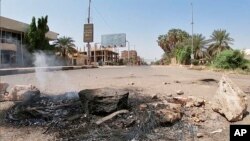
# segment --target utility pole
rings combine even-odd
[[[91,53],[90,48],[90,44],[88,41],[87,45],[88,49],[88,65],[90,65],[91,61]],[[91,0],[89,0],[88,14],[88,24],[90,24],[90,18],[91,6],[90,8],[91,4]]]
[[[192,29],[192,43],[191,56],[191,67],[193,65],[194,53],[194,39],[193,35],[194,37],[193,32],[193,24],[194,26],[193,17],[193,3],[191,3],[192,11],[192,23],[191,21]]]

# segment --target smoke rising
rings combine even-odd
[[[76,91],[76,87],[70,82],[72,81],[65,71],[60,71],[60,67],[58,67],[58,66],[62,66],[65,65],[63,60],[62,60],[58,58],[53,54],[47,53],[40,51],[39,52],[35,52],[33,55],[34,57],[35,75],[36,78],[38,83],[38,88],[43,91],[46,92],[46,89],[53,87],[50,85],[52,83],[55,88],[56,89],[60,90],[60,88],[67,88],[67,91],[70,92],[74,92]],[[48,69],[51,67],[56,67],[57,65],[59,72],[54,73],[56,72],[48,72]]]
[[[34,52],[35,62],[34,60],[35,70],[35,75],[39,84],[42,89],[45,89],[46,79],[48,79],[48,78],[45,71],[47,70],[44,69],[40,67],[46,67],[44,68],[48,67],[47,63],[46,62],[46,57],[45,53],[41,52],[36,52],[35,54]]]

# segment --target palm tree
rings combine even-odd
[[[74,40],[70,37],[69,37],[64,36],[59,38],[55,41],[54,45],[55,43],[55,46],[59,49],[57,49],[60,53],[60,55],[64,57],[64,58],[68,56],[68,54],[72,54],[77,52],[77,50],[73,47],[75,47]]]
[[[218,29],[220,30],[215,30],[210,37],[210,38],[209,42],[211,43],[208,49],[209,54],[212,56],[214,56],[219,53],[223,51],[224,50],[230,49],[232,48],[228,45],[232,45],[234,40],[233,39],[232,37],[231,39],[229,32],[228,34],[226,30]]]
[[[180,29],[170,29],[167,34],[163,35],[161,35],[159,36],[157,41],[159,46],[163,49],[165,53],[171,53],[171,51],[177,46],[175,45],[184,41],[189,38],[189,34],[187,32]]]
[[[157,41],[158,45],[162,48],[164,52],[170,52],[171,51],[169,47],[169,44],[167,39],[167,35],[160,35],[159,37],[158,35],[158,40]]]
[[[197,59],[209,58],[209,53],[208,55],[206,46],[208,43],[208,42],[202,34],[194,34],[193,37],[193,43],[194,47],[193,52],[194,50],[194,58]]]

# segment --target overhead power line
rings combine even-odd
[[[102,16],[101,12],[99,12],[97,8],[96,8],[94,4],[92,4],[94,9],[96,12],[100,17],[103,21],[104,23],[111,32],[113,31],[111,27],[105,19],[103,15]]]

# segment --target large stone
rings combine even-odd
[[[8,83],[0,83],[0,95],[3,94],[5,94],[7,91],[7,89],[9,85]]]
[[[89,89],[83,90],[79,92],[79,96],[83,106],[84,112],[87,114],[92,113],[90,114],[95,114],[99,115],[111,113],[117,110],[123,109],[127,108],[128,104],[128,100],[129,92],[122,90],[118,89],[106,88],[102,88],[98,89]]]
[[[179,90],[175,93],[178,95],[183,95],[184,93],[184,91],[180,90]]]
[[[40,91],[35,86],[31,85],[17,85],[11,89],[10,93],[3,95],[0,97],[0,101],[27,101],[33,98],[41,96],[40,95]]]
[[[245,113],[246,113],[247,107],[247,101],[246,94],[229,79],[228,77],[224,76],[223,76],[219,83],[219,87],[215,96],[214,97],[212,101],[212,105],[211,106],[214,111],[219,113],[225,116],[228,121],[233,122],[242,120]]]

